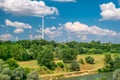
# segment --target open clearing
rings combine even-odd
[[[96,54],[92,55],[79,55],[77,56],[77,60],[82,59],[84,60],[85,58],[86,56],[90,56],[94,57],[95,61],[95,64],[90,64],[84,63],[86,64],[81,64],[80,67],[81,71],[88,70],[96,69],[100,68],[104,66],[104,55],[102,54]],[[32,60],[30,61],[22,61],[18,62],[19,65],[25,68],[36,69],[40,68],[39,67],[39,65],[38,65],[36,60]],[[56,72],[58,71],[53,71]],[[59,59],[59,61],[60,61],[60,60]],[[85,62],[86,61],[84,61],[84,62]],[[62,70],[62,72],[63,72],[63,71]],[[65,71],[64,70],[64,72],[65,72]]]

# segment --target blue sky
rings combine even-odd
[[[120,1],[118,0],[38,0],[40,1],[32,0],[0,0],[0,40],[13,40],[32,39],[41,39],[41,16],[45,15],[45,31],[44,29],[45,35],[45,39],[48,40],[53,40],[62,42],[65,41],[72,41],[74,40],[87,42],[93,40],[97,41],[99,40],[102,42],[107,42],[120,43]]]

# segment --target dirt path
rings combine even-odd
[[[41,75],[41,78],[44,80],[57,80],[61,78],[65,78],[72,77],[80,76],[92,74],[96,74],[98,69],[100,68],[95,68],[97,69],[87,70],[80,71],[70,72],[61,73],[53,74]]]

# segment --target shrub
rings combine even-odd
[[[64,68],[64,64],[62,62],[58,62],[57,64],[60,68]]]
[[[82,58],[81,60],[80,58],[79,63],[84,64],[84,60]]]
[[[39,66],[41,67],[36,70],[38,74],[48,74],[52,73],[51,69],[50,71],[46,66]]]
[[[26,79],[26,75],[24,69],[21,67],[19,67],[17,68],[13,71],[14,76],[13,74],[14,77],[14,80],[22,80]]]
[[[64,63],[69,63],[73,60],[76,60],[77,56],[77,51],[76,50],[71,48],[66,48],[68,49],[63,49],[61,53],[62,55],[62,59]]]
[[[105,64],[109,64],[112,65],[113,64],[113,60],[112,59],[111,54],[105,54],[105,59],[104,57]]]
[[[39,80],[39,76],[35,71],[31,71],[27,76],[27,80]]]
[[[120,80],[120,69],[116,69],[113,73],[113,80]]]
[[[71,71],[79,71],[80,70],[80,66],[78,62],[75,60],[74,59],[71,63],[70,68]]]
[[[94,62],[94,58],[90,56],[89,56],[85,57],[85,59],[86,63],[93,64]]]
[[[0,80],[11,80],[11,77],[9,75],[1,74],[0,75]]]

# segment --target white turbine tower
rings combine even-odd
[[[44,39],[44,24],[45,26],[44,21],[44,17],[46,16],[42,16],[42,39]]]

